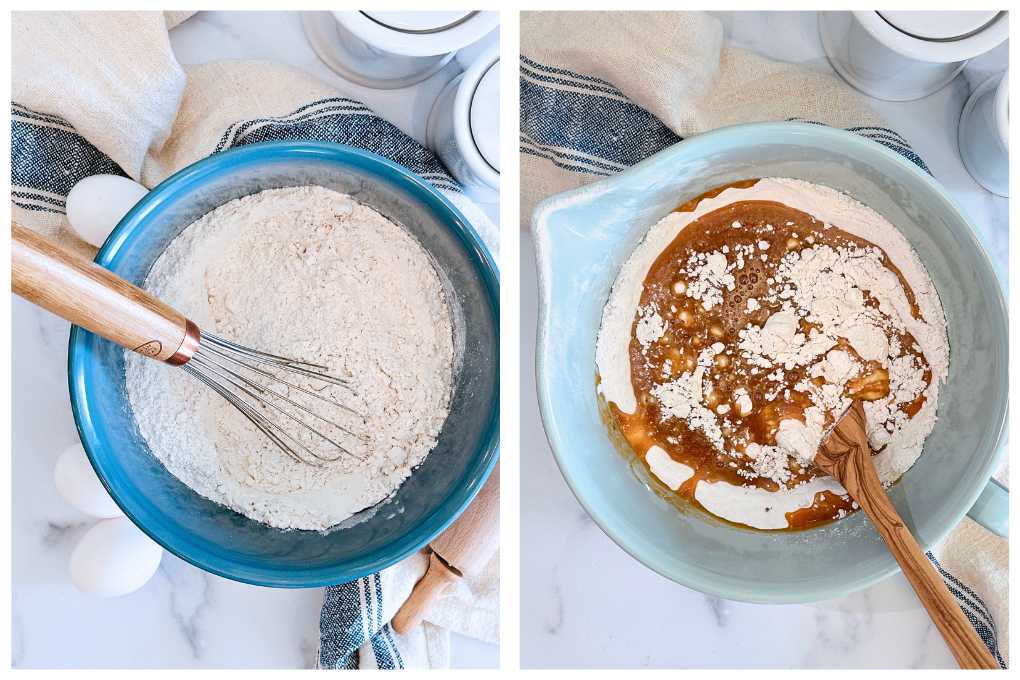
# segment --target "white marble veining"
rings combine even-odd
[[[573,497],[557,469],[542,428],[536,400],[534,346],[537,312],[536,275],[530,236],[521,236],[521,495],[528,501],[521,504],[521,665],[526,667],[954,667],[953,658],[901,574],[852,596],[815,605],[754,605],[722,600],[677,585],[642,566],[614,544],[589,517]],[[956,124],[972,83],[962,76],[942,91],[916,103],[871,102],[891,126],[904,134],[973,223],[1003,276],[1008,266],[1008,200],[989,194],[972,180],[957,156]],[[815,13],[721,13],[730,42],[777,59],[802,63],[832,74],[818,39]],[[988,74],[1004,68],[1007,52],[1002,51],[967,68],[976,85]]]
[[[120,667],[179,668],[186,667],[307,668],[315,666],[322,591],[258,588],[209,575],[166,553],[155,577],[141,590],[121,598],[106,600],[78,593],[68,580],[68,560],[75,543],[94,521],[63,503],[52,483],[53,467],[59,452],[78,439],[68,401],[66,364],[69,324],[16,298],[12,301],[13,399],[12,618],[12,666],[17,667]],[[175,53],[184,64],[228,58],[279,60],[310,72],[363,102],[419,140],[424,137],[425,119],[441,87],[459,71],[454,63],[417,87],[381,93],[345,83],[321,63],[306,42],[297,13],[199,13],[170,34]],[[495,667],[498,663],[498,647],[454,634],[451,654],[454,667]],[[481,206],[491,218],[498,219],[498,203]]]

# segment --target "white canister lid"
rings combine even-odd
[[[491,167],[499,173],[500,167],[499,121],[500,104],[499,81],[499,61],[497,60],[487,70],[479,82],[472,96],[469,118],[472,138],[480,154]]]
[[[924,40],[941,41],[961,39],[980,31],[996,19],[1000,12],[993,10],[982,11],[881,11],[877,13],[893,27],[913,37]]]
[[[1009,118],[1008,69],[1002,76],[996,91],[994,104],[995,120],[997,132],[1004,147],[1008,153],[1009,143]]]
[[[466,11],[362,11],[366,16],[386,27],[399,31],[416,33],[441,31],[459,23],[470,16],[474,12]]]

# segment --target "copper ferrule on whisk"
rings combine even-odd
[[[193,357],[199,346],[201,339],[201,332],[198,326],[190,320],[186,319],[186,324],[185,335],[175,353],[166,359],[165,363],[175,366],[180,366],[185,364]]]

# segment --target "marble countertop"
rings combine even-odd
[[[71,550],[94,521],[71,508],[57,494],[52,481],[54,462],[61,451],[78,439],[69,405],[66,372],[69,324],[14,297],[12,306],[13,392],[19,396],[13,401],[12,586],[12,667],[153,667],[310,668],[316,663],[321,589],[291,591],[248,586],[207,574],[166,553],[154,578],[140,590],[122,598],[104,600],[77,592],[66,574]],[[460,72],[455,62],[419,86],[396,91],[373,91],[347,83],[320,62],[304,38],[298,13],[246,12],[200,13],[172,31],[170,40],[181,63],[188,64],[227,58],[279,60],[310,72],[363,102],[419,140],[423,140],[426,116],[443,85]],[[455,667],[496,667],[499,647],[454,634],[450,658]],[[492,219],[498,221],[498,202],[480,206]]]
[[[726,601],[682,587],[645,568],[616,546],[592,521],[571,494],[557,468],[542,429],[536,398],[534,344],[537,315],[537,289],[531,239],[526,233],[522,237],[521,310],[521,476],[522,512],[521,633],[522,667],[955,667],[954,660],[901,574],[849,597],[813,605],[765,606]],[[1008,200],[986,192],[972,180],[957,155],[956,124],[971,87],[1006,66],[1005,48],[968,66],[968,72],[940,92],[916,102],[870,102],[891,126],[904,134],[968,216],[1003,275],[1008,267]],[[831,73],[818,39],[815,12],[781,12],[773,13],[719,13],[731,44]]]

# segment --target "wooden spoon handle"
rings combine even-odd
[[[67,252],[31,230],[12,222],[12,291],[25,299],[126,348],[158,360],[179,363],[186,361],[184,341],[189,338],[197,344],[198,329],[181,314],[144,291],[94,263]]]
[[[1000,667],[974,629],[940,575],[925,555],[885,493],[873,464],[866,437],[841,437],[838,429],[825,444],[815,462],[835,476],[870,518],[946,642],[961,668],[996,669]],[[858,416],[863,422],[863,410]]]
[[[410,595],[394,616],[391,623],[393,629],[400,635],[414,629],[419,624],[433,602],[437,598],[453,583],[461,576],[450,568],[433,552],[429,558],[429,562],[426,572],[414,587]]]

